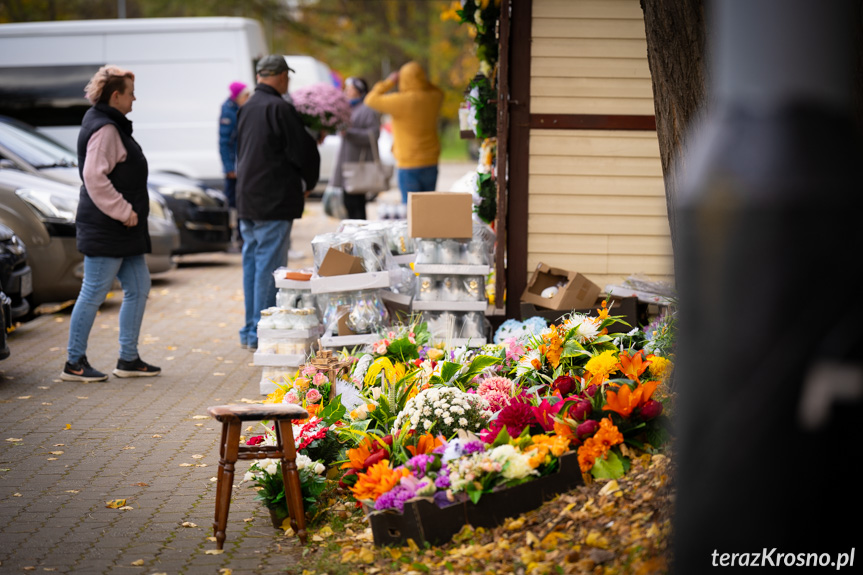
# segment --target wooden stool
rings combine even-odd
[[[226,528],[235,471],[236,460],[267,459],[280,459],[287,505],[290,516],[290,523],[302,543],[306,544],[305,520],[299,475],[296,463],[296,452],[291,421],[308,418],[308,412],[296,404],[245,404],[213,406],[208,408],[208,413],[222,424],[214,522],[213,527],[218,549],[222,549],[226,536]],[[249,446],[239,444],[243,421],[265,421],[275,422],[276,446],[259,445]]]

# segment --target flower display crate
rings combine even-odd
[[[507,519],[537,508],[556,495],[584,484],[575,451],[560,456],[558,472],[518,485],[483,495],[477,504],[473,504],[470,500],[441,508],[426,499],[417,499],[406,502],[402,514],[389,511],[370,513],[369,518],[375,545],[403,545],[410,539],[420,546],[427,542],[433,545],[439,545],[447,542],[466,524],[476,527],[490,528],[500,525]]]

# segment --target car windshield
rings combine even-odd
[[[16,125],[0,121],[0,145],[12,152],[34,167],[39,168],[55,167],[59,166],[66,167],[77,165],[77,157],[74,153],[57,142],[33,130],[26,129]]]

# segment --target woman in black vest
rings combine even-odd
[[[91,367],[86,357],[88,338],[99,307],[104,301],[116,277],[120,280],[124,294],[119,315],[119,359],[114,374],[118,377],[156,376],[161,370],[142,361],[138,354],[138,339],[151,282],[144,254],[151,251],[147,222],[149,207],[147,162],[140,147],[132,137],[132,123],[126,118],[134,101],[134,73],[112,66],[104,66],[92,77],[85,90],[88,98],[93,105],[84,116],[78,140],[78,163],[82,184],[76,219],[77,248],[84,254],[84,279],[71,316],[67,358],[61,378],[68,381],[104,381],[109,376]]]

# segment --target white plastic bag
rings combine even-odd
[[[331,217],[339,219],[346,219],[348,215],[343,198],[343,189],[336,187],[328,186],[325,190],[322,197],[322,203],[325,214]]]

